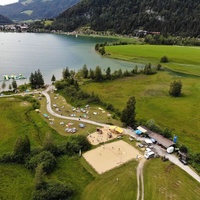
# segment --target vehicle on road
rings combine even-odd
[[[181,158],[179,158],[180,162],[184,164],[185,165],[187,165],[187,161]]]

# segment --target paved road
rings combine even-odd
[[[97,122],[85,119],[73,117],[70,117],[64,116],[54,112],[51,107],[51,101],[50,97],[48,93],[48,91],[43,91],[42,94],[46,97],[47,101],[47,111],[52,115],[59,118],[71,120],[78,121],[85,123],[92,124],[98,126],[105,127],[109,127],[110,125]]]
[[[178,157],[177,157],[173,154],[169,154],[165,151],[167,150],[162,149],[161,147],[157,145],[153,145],[153,147],[155,151],[156,152],[161,156],[165,156],[167,158],[173,163],[182,169],[189,174],[200,183],[200,176],[188,166],[183,164],[179,161]],[[143,141],[147,138],[139,137],[135,134],[135,136],[139,141]],[[133,131],[129,129],[126,129],[126,133],[130,135],[131,134],[133,134]]]

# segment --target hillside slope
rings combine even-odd
[[[11,4],[4,6],[0,6],[0,13],[5,16],[15,21],[32,20],[50,18],[54,18],[67,9],[80,1],[81,0],[34,0],[28,1],[24,0],[20,0],[18,1],[20,2]]]
[[[0,25],[11,24],[13,23],[11,20],[1,15],[0,16]]]
[[[61,27],[66,31],[72,31],[81,26],[90,26],[93,30],[100,31],[110,30],[122,34],[128,34],[132,33],[137,29],[143,29],[149,31],[168,33],[173,34],[187,36],[198,36],[200,32],[200,2],[197,0],[148,0],[102,0],[101,1],[95,0],[84,0],[67,10],[58,16],[55,25],[59,25]]]

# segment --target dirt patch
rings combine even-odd
[[[9,101],[15,101],[15,98],[11,97],[11,98],[6,99]]]
[[[143,158],[139,151],[129,144],[121,140],[120,141],[114,142],[108,144],[104,144],[97,148],[93,150],[87,152],[83,154],[83,156],[86,160],[97,172],[97,173],[101,174],[112,169],[121,165],[133,159]]]
[[[114,133],[109,130],[109,128],[101,128],[100,131],[97,131],[93,133],[88,135],[87,138],[89,142],[93,145],[97,145],[101,143],[104,143],[111,140],[115,139],[118,135],[119,134]]]
[[[26,107],[31,105],[29,102],[25,101],[24,101],[20,103],[21,108],[22,107]]]

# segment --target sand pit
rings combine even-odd
[[[112,169],[125,163],[133,159],[136,159],[144,157],[139,153],[139,151],[127,143],[121,140],[119,141],[103,145],[93,150],[87,152],[83,154],[83,156],[86,160],[97,172],[97,173],[101,174]]]
[[[108,129],[110,128],[101,128],[101,132],[102,130],[101,135],[99,132],[95,132],[91,134],[88,135],[87,138],[89,142],[93,145],[98,145],[98,144],[106,142],[115,138],[119,135],[115,133],[113,133]],[[108,136],[111,135],[111,137]]]

